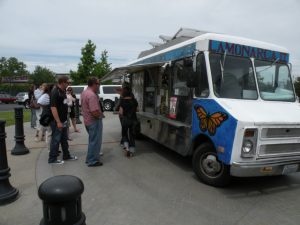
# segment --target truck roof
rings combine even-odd
[[[158,56],[189,45],[196,44],[198,50],[203,51],[208,50],[209,46],[208,44],[210,40],[232,43],[246,46],[250,46],[256,48],[264,49],[288,54],[288,50],[286,48],[273,44],[269,43],[241,37],[209,32],[181,28],[175,35],[174,37],[163,37],[166,41],[160,45],[153,45],[154,49],[144,51],[140,53],[139,58],[129,63],[125,66],[115,68],[115,69],[108,74],[103,77],[102,80],[107,80],[115,78],[129,71],[133,69],[135,70],[143,67],[152,66],[158,66],[163,65],[166,61],[157,61],[153,63],[149,63],[148,59],[153,58]]]

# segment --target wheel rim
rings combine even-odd
[[[107,103],[104,103],[104,109],[106,110],[110,110],[111,108],[111,104],[109,102],[105,102]]]
[[[207,176],[213,178],[215,178],[221,175],[224,169],[224,165],[217,159],[217,154],[212,152],[207,153],[203,154],[200,160],[200,167],[203,173]]]

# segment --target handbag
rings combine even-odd
[[[42,126],[49,126],[49,125],[53,120],[54,119],[51,111],[50,105],[48,106],[43,108],[43,110],[39,121]]]
[[[32,98],[30,102],[30,108],[35,109],[39,109],[40,107],[38,104],[36,99],[34,98]]]

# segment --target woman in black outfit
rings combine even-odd
[[[137,118],[136,113],[138,110],[138,104],[136,100],[133,96],[129,87],[124,87],[122,91],[122,98],[120,101],[119,116],[120,114],[122,125],[122,140],[124,144],[124,147],[126,154],[127,157],[131,157],[135,151],[135,145],[134,130],[135,126],[137,123]]]

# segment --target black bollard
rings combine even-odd
[[[76,124],[82,124],[81,120],[80,119],[80,112],[79,103],[79,99],[76,99],[75,106],[75,112]]]
[[[16,107],[15,110],[15,141],[16,143],[14,148],[12,149],[11,154],[14,155],[23,155],[29,153],[29,149],[26,147],[24,143],[25,139],[24,131],[23,118],[23,107]]]
[[[40,198],[43,202],[43,218],[40,223],[40,225],[85,225],[85,215],[82,211],[81,196],[84,190],[84,186],[82,181],[78,178],[74,176],[64,175],[49,178],[40,185],[38,192]]]
[[[6,122],[1,120],[0,123],[0,205],[6,204],[12,202],[17,199],[18,194],[18,190],[16,188],[12,187],[9,181],[10,173],[10,169],[8,166],[7,158],[6,145],[5,139],[6,137],[5,128],[5,124]]]

